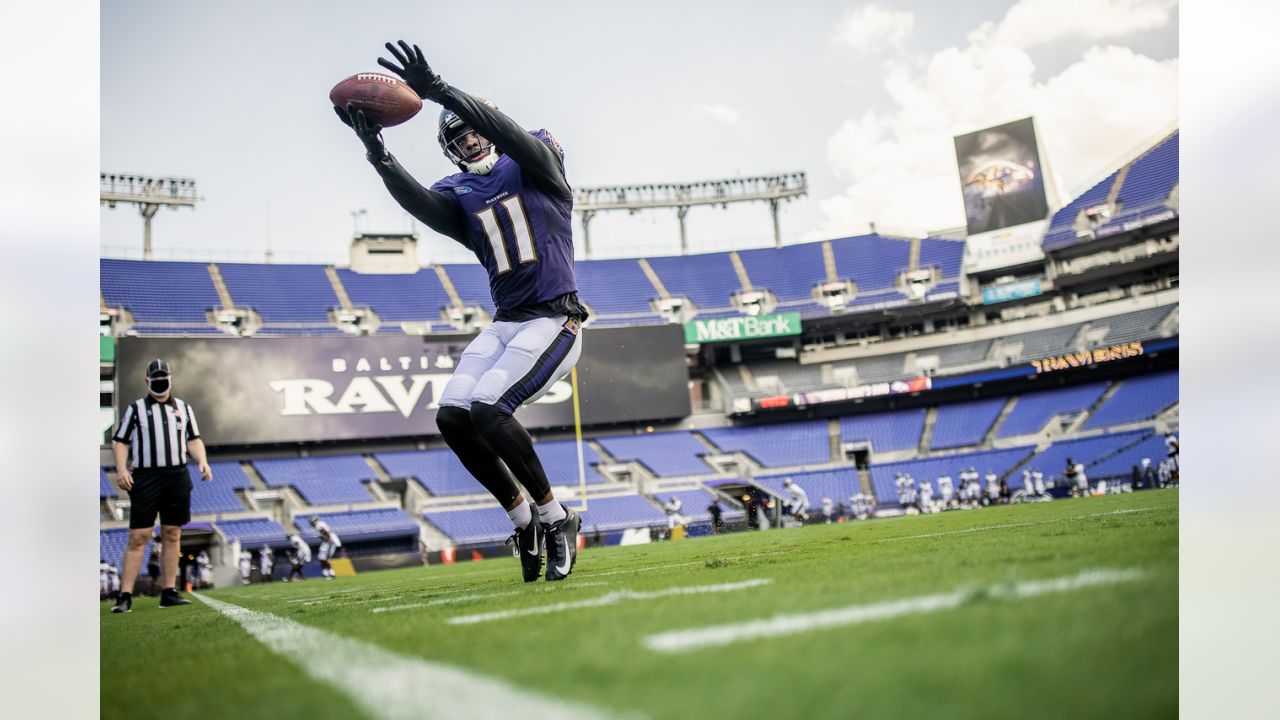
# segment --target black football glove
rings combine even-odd
[[[402,40],[398,41],[399,49],[390,42],[385,43],[386,48],[400,64],[399,66],[383,58],[378,59],[379,64],[402,78],[421,98],[431,100],[438,103],[444,97],[449,87],[431,68],[425,60],[422,52],[417,45],[411,46]]]
[[[365,147],[370,160],[377,161],[387,157],[386,149],[380,134],[382,129],[380,125],[369,126],[364,111],[355,109],[349,102],[344,110],[335,106],[334,109],[336,114],[342,122],[352,128]]]

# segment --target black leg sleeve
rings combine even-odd
[[[509,413],[493,405],[473,401],[470,416],[473,424],[477,430],[536,501],[550,493],[550,486],[543,467],[534,449],[532,439],[523,426]]]
[[[468,471],[507,509],[513,507],[520,493],[509,469],[487,444],[474,426],[467,410],[446,405],[437,411],[437,424],[447,444]]]

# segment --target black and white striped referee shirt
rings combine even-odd
[[[130,466],[136,468],[162,468],[186,465],[188,457],[187,442],[200,437],[194,409],[182,400],[172,397],[162,404],[148,395],[126,407],[114,436],[115,441],[131,445]]]

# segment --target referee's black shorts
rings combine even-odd
[[[192,484],[187,467],[183,466],[156,468],[138,468],[133,473],[133,486],[129,493],[131,505],[130,529],[145,529],[153,527],[158,513],[162,525],[180,526],[189,522]]]

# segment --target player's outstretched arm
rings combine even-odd
[[[435,231],[466,245],[466,226],[460,208],[451,198],[422,186],[398,162],[386,149],[382,139],[380,126],[369,126],[363,111],[355,109],[349,103],[346,110],[334,107],[339,119],[352,128],[367,150],[367,158],[377,171],[395,200],[409,213]]]
[[[480,134],[491,141],[518,164],[522,171],[546,190],[567,198],[573,194],[565,176],[562,157],[559,152],[531,135],[507,115],[477,100],[467,93],[446,83],[431,69],[418,46],[399,41],[399,48],[389,42],[384,45],[399,64],[380,58],[378,64],[400,76],[421,98],[433,101],[454,112]]]

